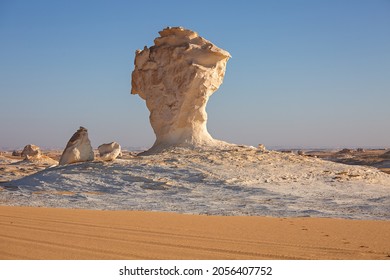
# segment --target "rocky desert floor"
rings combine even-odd
[[[42,157],[38,160],[30,160],[26,159],[20,155],[20,152],[2,151],[0,154],[0,182],[5,182],[14,180],[30,175],[54,165],[58,165],[58,161],[61,155],[62,151],[44,151]]]
[[[26,159],[20,155],[20,151],[16,151],[17,155],[13,155],[14,151],[0,151],[0,183],[19,179],[46,169],[46,168],[55,166],[57,165],[62,153],[62,150],[42,150],[42,156],[39,160],[33,159]],[[131,152],[125,151],[122,158],[134,157],[136,154],[135,152]],[[98,159],[98,152],[99,151],[95,150],[95,155]]]
[[[386,173],[389,167],[388,150],[302,151],[296,152],[286,151],[264,151],[255,147],[232,145],[226,148],[217,149],[194,149],[174,148],[155,155],[141,156],[134,152],[124,151],[122,158],[107,162],[96,157],[95,161],[60,166],[56,166],[61,151],[47,151],[37,160],[17,157],[8,152],[1,155],[0,162],[0,205],[118,210],[164,211],[191,214],[220,215],[254,215],[288,217],[322,217],[390,220],[390,175]]]
[[[326,160],[345,164],[350,165],[359,165],[375,167],[384,172],[390,175],[390,149],[344,149],[340,150],[315,150],[304,152],[306,156],[312,156],[320,158]]]
[[[390,174],[390,149],[369,149],[365,150],[361,149],[343,149],[341,150],[281,150],[280,153],[291,154],[301,154],[307,157],[312,157],[334,162],[341,163],[348,165],[356,165],[369,166],[377,168],[381,171]],[[15,180],[30,175],[54,165],[57,165],[62,153],[62,150],[47,150],[43,152],[43,157],[39,160],[29,160],[25,159],[19,155],[12,155],[14,151],[0,151],[0,182],[5,182]],[[123,151],[122,159],[133,159],[137,154],[137,152],[127,151]],[[98,158],[98,150],[95,151],[96,158]]]

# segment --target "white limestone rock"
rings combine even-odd
[[[71,164],[72,163],[90,161],[94,160],[94,153],[90,141],[88,137],[88,132],[86,128],[80,126],[80,129],[76,131],[68,142],[66,147],[59,161],[59,165]]]
[[[115,160],[118,156],[122,156],[121,147],[117,142],[111,142],[111,143],[99,145],[98,149],[100,156],[100,158],[105,161],[110,161]]]
[[[258,144],[258,148],[257,148],[259,152],[266,152],[267,151],[265,145],[263,144]]]
[[[222,84],[228,59],[232,56],[226,51],[219,48],[193,31],[179,27],[169,27],[159,32],[160,36],[153,41],[155,45],[149,48],[145,47],[142,51],[136,50],[135,68],[132,74],[132,94],[137,94],[146,101],[146,105],[150,112],[150,122],[156,136],[156,140],[149,152],[157,152],[169,147],[176,146],[193,147],[218,145],[224,142],[214,140],[208,132],[206,127],[207,117],[205,108],[209,98]]]
[[[21,154],[22,157],[24,157],[24,159],[27,159],[34,158],[38,159],[42,156],[40,148],[38,146],[31,144],[25,146]]]
[[[21,156],[21,152],[16,150],[15,149],[12,153],[12,156]]]

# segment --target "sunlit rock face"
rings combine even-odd
[[[59,161],[59,165],[71,164],[71,163],[91,161],[94,160],[94,153],[92,148],[91,143],[88,137],[88,132],[86,128],[80,127],[73,135],[68,142],[66,147]]]
[[[118,156],[121,156],[121,146],[116,142],[110,142],[112,143],[104,144],[100,145],[98,148],[99,154],[101,159],[105,161],[111,161],[115,160]]]
[[[40,158],[41,156],[41,151],[39,147],[35,145],[32,144],[26,145],[20,155],[26,159],[28,159],[32,157],[36,158]]]
[[[210,96],[219,88],[223,81],[227,62],[230,57],[228,52],[217,47],[209,41],[199,36],[196,32],[179,27],[169,27],[159,32],[160,36],[154,40],[154,46],[136,51],[135,68],[132,74],[132,94],[137,94],[146,101],[146,105],[150,112],[150,122],[156,136],[156,140],[149,152],[157,152],[172,146],[185,146],[192,147],[217,145],[221,141],[214,140],[208,132],[206,126],[207,120],[206,105]]]

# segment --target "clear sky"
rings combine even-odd
[[[270,147],[390,147],[390,0],[337,0],[319,1],[313,0],[233,1],[225,0],[169,1],[38,1],[0,0],[0,147],[17,148],[31,143],[43,147],[63,147],[80,125],[87,127],[93,147],[115,140],[123,146],[151,146],[155,138],[148,119],[149,113],[143,100],[137,95],[130,95],[130,82],[135,50],[152,45],[160,30],[168,26],[182,26],[195,31],[218,46],[230,52],[232,56],[228,63],[224,83],[210,99],[207,107],[209,132],[215,138],[239,144],[255,145],[262,143]]]

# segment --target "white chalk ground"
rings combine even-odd
[[[52,167],[27,177],[0,185],[0,205],[14,205],[117,210],[122,209],[136,210],[169,211],[193,214],[229,215],[296,216],[331,217],[359,219],[379,219],[390,220],[390,176],[374,168],[339,164],[309,157],[275,152],[263,153],[252,147],[233,146],[224,150],[192,150],[176,148],[158,155],[138,157],[110,162],[92,162]]]

